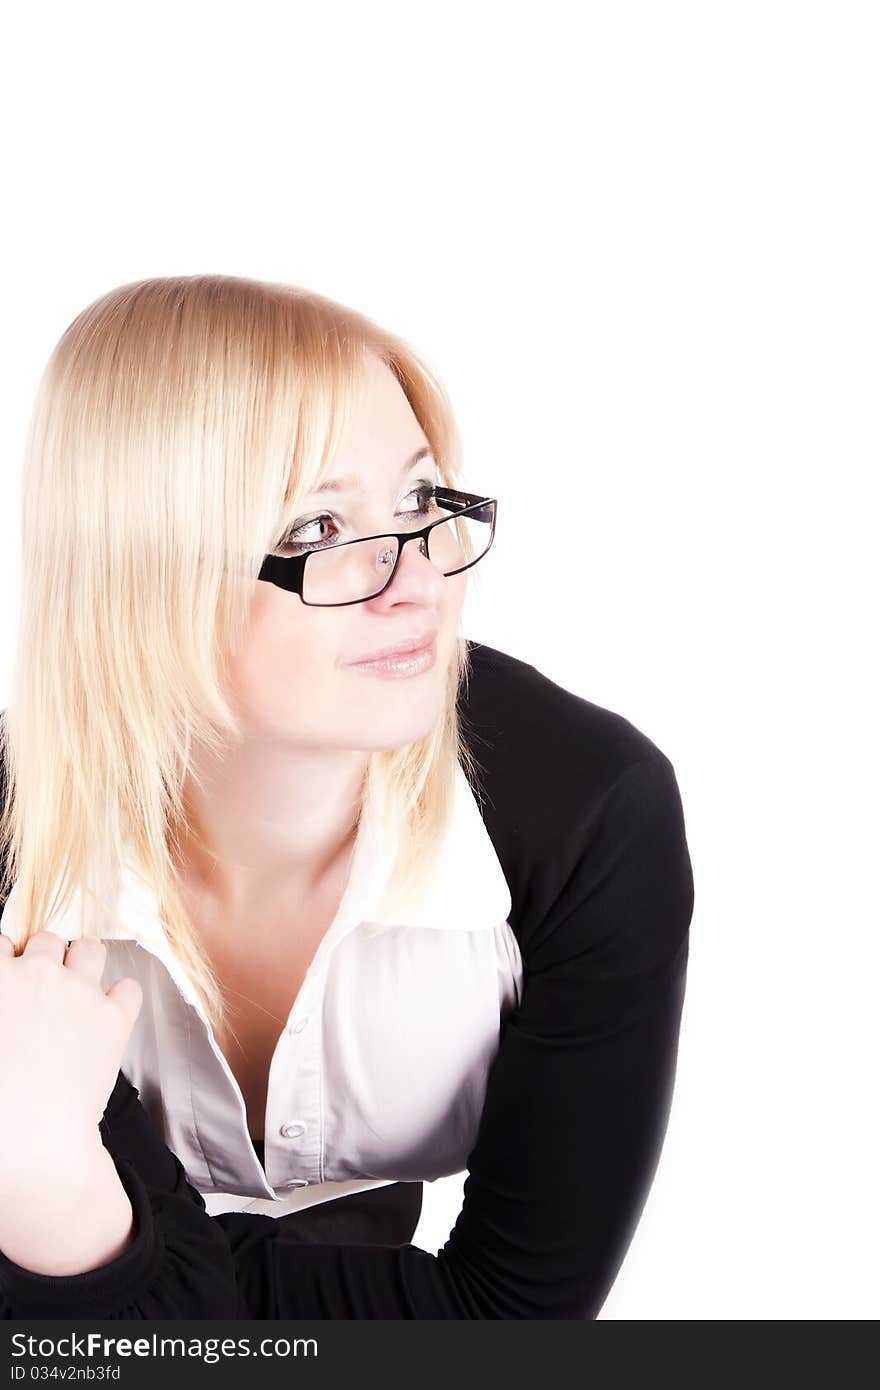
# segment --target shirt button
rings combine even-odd
[[[300,1020],[295,1024],[290,1026],[287,1031],[291,1034],[298,1034],[304,1029],[308,1021],[307,1017]]]
[[[305,1126],[300,1123],[295,1123],[291,1122],[283,1125],[280,1130],[281,1135],[288,1138],[297,1137],[305,1133]]]
[[[291,1179],[284,1183],[284,1187],[289,1187],[308,1186],[308,1180],[300,1179]]]

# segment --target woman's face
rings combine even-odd
[[[266,581],[255,581],[247,635],[231,664],[235,699],[252,737],[304,746],[375,751],[403,746],[426,735],[443,714],[448,666],[453,659],[468,573],[445,577],[414,541],[403,548],[393,582],[376,598],[336,608],[304,605],[299,596]],[[428,442],[396,377],[382,361],[370,356],[368,387],[332,476],[355,475],[364,489],[315,493],[305,498],[293,526],[330,513],[299,534],[308,543],[348,540],[384,532],[414,530],[420,525],[418,487],[440,479],[430,454],[403,475],[403,465]],[[349,663],[410,638],[436,632],[436,662],[427,671],[404,678],[384,677]],[[305,553],[287,547],[284,553]]]

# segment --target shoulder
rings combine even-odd
[[[478,767],[471,785],[511,891],[513,910],[510,921],[524,953],[533,957],[556,921],[575,950],[583,932],[610,930],[610,916],[601,925],[602,909],[628,917],[628,931],[637,931],[640,913],[669,914],[669,931],[680,936],[690,918],[693,887],[681,797],[673,765],[666,753],[629,719],[564,688],[530,664],[501,651],[469,640],[470,675],[459,702],[462,737]]]
[[[530,841],[555,838],[559,830],[605,797],[617,780],[642,763],[657,768],[672,767],[665,754],[644,732],[622,714],[603,707],[557,684],[534,666],[500,650],[469,640],[470,676],[458,704],[463,738],[480,768],[479,781],[499,815],[504,802],[509,819],[516,821]]]

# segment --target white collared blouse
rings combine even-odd
[[[497,1047],[501,1022],[520,997],[523,963],[508,919],[510,892],[462,767],[458,767],[452,820],[434,880],[403,921],[387,916],[383,904],[394,849],[375,820],[362,816],[347,888],[333,922],[322,939],[280,1035],[271,1061],[264,1129],[265,1171],[253,1148],[241,1091],[187,975],[167,945],[154,896],[129,862],[124,871],[116,926],[103,936],[108,954],[102,983],[105,990],[126,975],[142,984],[143,1002],[121,1068],[211,1212],[248,1209],[276,1215],[337,1196],[397,1181],[431,1180],[462,1171],[475,1140],[489,1065]],[[77,895],[48,928],[68,941],[80,933]],[[18,941],[15,885],[2,915],[2,931]]]

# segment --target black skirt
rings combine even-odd
[[[358,1244],[396,1246],[410,1244],[421,1215],[423,1188],[422,1182],[396,1182],[380,1187],[346,1195],[289,1213],[276,1219],[286,1242],[308,1244]],[[264,1142],[253,1140],[254,1147],[261,1163],[265,1167]]]

